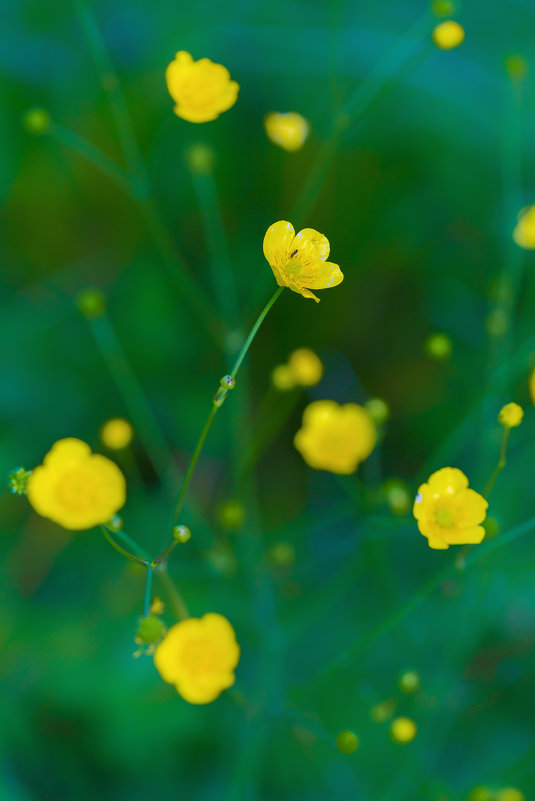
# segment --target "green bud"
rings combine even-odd
[[[400,479],[393,478],[386,481],[382,486],[382,491],[391,511],[395,514],[401,516],[407,514],[412,506],[413,496],[410,491],[408,485]]]
[[[23,467],[19,467],[9,473],[7,479],[7,485],[11,493],[18,495],[26,495],[28,483],[32,471],[26,471]]]
[[[239,529],[243,524],[245,520],[246,514],[245,508],[241,502],[235,499],[229,499],[221,503],[217,511],[217,517],[219,522],[224,529],[228,531],[233,531]]]
[[[395,712],[397,705],[395,699],[386,699],[386,700],[375,705],[370,711],[370,716],[373,721],[377,723],[382,723],[391,719]]]
[[[221,378],[220,384],[221,388],[226,390],[230,390],[234,388],[236,383],[234,378],[230,375],[226,375]]]
[[[515,54],[507,57],[505,61],[505,70],[510,79],[514,81],[521,81],[525,78],[529,71],[529,68],[526,60],[522,56]]]
[[[116,515],[107,523],[107,527],[112,531],[116,532],[122,530],[124,524],[121,515]]]
[[[208,146],[201,143],[197,143],[188,148],[185,153],[186,162],[188,166],[193,173],[202,174],[210,173],[213,168],[215,159],[214,151]]]
[[[429,358],[439,361],[447,360],[451,356],[452,348],[452,343],[448,336],[442,333],[434,333],[428,337],[425,343],[425,351]]]
[[[135,639],[138,644],[144,644],[149,645],[154,643],[161,639],[165,632],[165,627],[160,618],[153,615],[141,618],[136,635]]]
[[[30,134],[39,135],[46,133],[50,126],[51,121],[49,113],[45,109],[36,107],[28,110],[23,117],[23,125]]]
[[[88,319],[92,319],[104,315],[106,308],[106,300],[104,295],[99,289],[93,288],[87,288],[80,291],[76,297],[76,304],[79,311]]]
[[[435,16],[440,17],[449,17],[455,14],[455,4],[449,0],[434,0],[431,5],[432,12]]]
[[[468,801],[494,801],[494,793],[489,787],[483,786],[475,786],[470,792],[468,797]]]
[[[375,424],[380,425],[384,424],[390,417],[390,408],[387,402],[381,398],[370,398],[365,402],[365,406],[368,410]]]
[[[174,539],[181,543],[187,542],[191,537],[191,531],[187,526],[183,525],[176,525],[173,529],[173,535]]]
[[[498,308],[491,311],[487,317],[486,324],[486,329],[488,336],[494,339],[501,339],[506,333],[509,327],[509,323],[507,315],[503,309]]]
[[[344,730],[339,733],[336,738],[336,746],[341,753],[348,755],[353,753],[358,749],[360,742],[358,737],[352,730]]]
[[[420,684],[421,682],[419,674],[415,671],[406,671],[398,678],[398,687],[403,693],[408,694],[416,693],[420,688]]]

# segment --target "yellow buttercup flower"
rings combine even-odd
[[[505,405],[500,411],[498,415],[498,422],[505,428],[511,428],[519,426],[523,420],[524,412],[521,406],[513,402]]]
[[[516,244],[522,248],[531,250],[535,249],[535,204],[525,208],[520,212],[518,221],[513,233],[513,238]]]
[[[270,140],[284,149],[288,151],[295,151],[301,148],[308,136],[309,130],[309,125],[306,119],[299,114],[295,112],[280,113],[276,112],[271,112],[264,117],[264,124],[267,135]]]
[[[445,50],[449,50],[458,47],[465,40],[465,30],[458,22],[451,20],[446,20],[435,26],[432,35],[433,41],[438,48]]]
[[[155,666],[164,680],[174,685],[181,696],[191,704],[206,704],[216,699],[223,690],[233,685],[235,678],[234,672],[240,657],[240,650],[233,628],[227,619],[220,614],[210,613],[200,618],[190,618],[182,621],[172,627],[158,647],[154,656]]]
[[[27,496],[30,503],[36,512],[68,529],[75,530],[89,529],[110,520],[125,503],[126,495],[126,483],[123,475],[117,466],[110,460],[102,455],[92,454],[90,447],[84,442],[75,438],[66,438],[56,442],[43,460],[43,464],[33,470],[28,483]]]
[[[316,385],[321,379],[323,375],[323,364],[319,357],[311,350],[307,348],[298,348],[291,353],[288,361],[288,365],[297,383],[307,387]]]
[[[485,530],[481,524],[485,519],[488,503],[481,495],[468,487],[468,479],[460,469],[445,467],[432,474],[426,483],[422,484],[419,488],[413,508],[413,513],[418,523],[419,530],[428,540],[429,546],[434,549],[446,549],[453,544],[476,544],[481,542],[485,535]]]
[[[520,790],[516,788],[510,787],[499,789],[499,791],[496,794],[496,801],[525,801],[525,797],[524,793]]]
[[[340,474],[349,474],[355,471],[360,463],[370,455],[376,443],[376,430],[370,414],[365,408],[353,403],[342,405],[330,400],[312,402],[306,408],[303,415],[303,425],[294,438],[295,447],[299,450],[306,463],[312,468],[321,469]]]
[[[404,744],[411,742],[416,737],[417,731],[417,726],[413,719],[406,717],[398,717],[392,721],[390,728],[390,734],[395,743]]]
[[[100,432],[100,438],[104,445],[109,448],[115,450],[119,450],[128,446],[132,440],[134,432],[133,428],[130,422],[122,418],[111,418],[102,425]]]
[[[279,286],[285,286],[307,298],[311,298],[319,303],[319,299],[309,289],[322,289],[336,286],[341,283],[344,277],[338,265],[327,261],[330,251],[329,242],[324,235],[311,228],[303,229],[297,235],[291,223],[285,221],[278,221],[267,230],[263,243],[263,251]]]
[[[181,118],[194,123],[200,123],[214,120],[223,112],[231,108],[236,102],[239,89],[238,83],[232,80],[229,72],[223,65],[217,64],[206,58],[195,61],[187,51],[179,51],[172,62],[168,66],[166,72],[166,81],[168,90],[175,103],[174,112]]]

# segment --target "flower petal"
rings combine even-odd
[[[295,237],[293,244],[293,248],[299,250],[296,259],[304,265],[319,260],[325,261],[328,257],[330,252],[330,245],[328,240],[325,236],[314,229],[307,228],[300,231]]]
[[[270,265],[282,269],[290,258],[292,244],[295,237],[295,230],[291,223],[286,221],[279,221],[269,227],[265,235],[263,243],[263,250],[265,257]]]
[[[446,537],[448,542],[451,544],[477,544],[481,543],[485,535],[485,530],[483,526],[476,526],[476,527],[464,529],[457,531],[448,530]]]
[[[343,281],[344,276],[337,264],[329,262],[318,261],[314,266],[313,276],[310,280],[306,281],[306,286],[312,289],[323,289],[339,285]]]

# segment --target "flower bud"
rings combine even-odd
[[[398,678],[398,687],[403,693],[408,694],[416,693],[420,688],[420,675],[415,671],[406,671]]]
[[[358,748],[360,744],[358,736],[352,730],[344,730],[339,733],[336,738],[336,746],[341,753],[348,755],[354,753]]]
[[[181,543],[187,542],[191,537],[191,531],[187,526],[183,525],[176,525],[173,529],[173,536],[175,540]]]
[[[393,720],[390,727],[390,735],[394,742],[401,744],[405,744],[411,742],[415,737],[417,733],[417,725],[413,720],[407,717],[400,717]]]
[[[243,524],[245,520],[246,514],[245,508],[241,502],[235,499],[228,499],[220,504],[217,511],[217,517],[219,522],[224,529],[228,531],[233,531],[240,528]]]
[[[23,467],[19,467],[9,473],[7,479],[7,486],[12,494],[21,495],[25,495],[27,490],[28,482],[32,471],[26,471]]]
[[[160,640],[163,636],[165,632],[165,626],[159,618],[153,615],[149,615],[149,616],[141,618],[135,638],[135,643],[142,645],[150,645]]]
[[[513,402],[503,406],[498,415],[498,421],[503,427],[508,429],[519,426],[521,424],[524,414],[522,407]]]

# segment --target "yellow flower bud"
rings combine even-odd
[[[360,744],[358,736],[352,730],[344,730],[339,733],[336,738],[336,746],[341,753],[348,755],[354,753],[358,748]]]
[[[309,129],[309,125],[306,119],[299,114],[294,112],[281,113],[271,112],[264,117],[264,125],[268,138],[275,144],[288,151],[295,151],[301,148],[308,137]]]
[[[126,419],[120,418],[112,418],[105,422],[100,429],[100,438],[103,444],[110,449],[115,450],[123,449],[129,445],[132,440],[134,432],[132,425]]]
[[[465,38],[465,32],[463,27],[458,23],[452,20],[445,20],[437,25],[434,29],[432,35],[433,41],[438,48],[445,50],[453,49],[461,45]]]
[[[511,428],[519,426],[521,424],[524,414],[522,407],[513,402],[504,406],[500,411],[498,417],[498,422],[505,428]]]
[[[470,792],[467,801],[495,801],[495,796],[493,791],[489,787],[485,786],[475,786]]]
[[[214,63],[209,58],[204,58],[194,61],[191,55],[185,51],[179,51],[172,62],[168,65],[165,76],[168,90],[175,104],[174,109],[175,114],[183,119],[193,123],[200,123],[214,120],[223,112],[231,108],[236,102],[239,89],[238,83],[232,80],[229,71],[222,65]]]
[[[518,246],[529,250],[535,249],[535,205],[531,205],[524,208],[520,211],[517,224],[513,232],[513,239]]]
[[[393,720],[390,727],[390,734],[393,741],[399,744],[405,744],[411,742],[416,737],[417,731],[417,725],[413,720],[407,717],[400,717]]]
[[[398,681],[398,686],[403,693],[408,694],[416,693],[420,688],[420,683],[421,683],[419,674],[415,671],[407,671],[401,675]]]
[[[186,543],[191,537],[191,531],[187,526],[183,525],[176,525],[173,529],[173,536],[175,540],[181,543]]]
[[[307,387],[316,385],[321,379],[323,375],[323,365],[319,357],[311,350],[307,348],[300,348],[293,351],[288,360],[288,365],[297,383]]]

